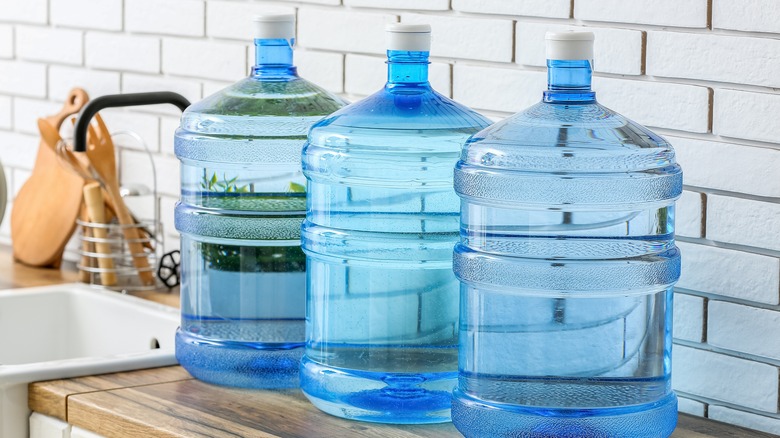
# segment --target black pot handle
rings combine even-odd
[[[101,110],[106,108],[136,106],[170,103],[176,106],[183,112],[190,104],[188,100],[180,94],[172,92],[147,92],[145,93],[138,93],[107,95],[99,97],[91,101],[84,106],[77,120],[74,131],[74,143],[73,150],[76,152],[82,152],[86,151],[86,143],[88,127],[93,117]]]

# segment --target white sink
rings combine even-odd
[[[53,286],[0,291],[0,438],[27,437],[29,411],[27,401],[27,386],[30,382],[172,365],[176,364],[174,352],[174,336],[180,320],[178,309],[154,303],[131,296],[79,284],[66,284]]]

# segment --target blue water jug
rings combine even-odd
[[[459,378],[453,401],[453,423],[467,437],[667,437],[676,428],[677,402],[671,387],[672,287],[680,275],[680,256],[674,242],[674,203],[682,191],[682,173],[670,144],[653,132],[597,103],[591,87],[593,34],[589,32],[547,34],[549,86],[541,102],[472,136],[467,142],[455,171],[454,187],[462,200],[461,239],[454,252],[454,270],[461,283]]]
[[[182,322],[176,337],[176,357],[195,378],[216,384],[256,388],[285,388],[298,386],[299,365],[305,338],[305,257],[300,247],[300,227],[305,211],[305,180],[301,172],[300,155],[310,125],[344,105],[340,99],[299,77],[292,63],[292,49],[295,28],[293,15],[274,15],[255,18],[256,63],[250,76],[189,107],[185,112],[175,138],[175,153],[181,161],[181,200],[175,208],[175,225],[181,236],[182,287],[181,292]]]
[[[426,25],[391,25],[388,29],[388,82],[382,90],[341,110],[313,126],[303,153],[303,167],[309,190],[307,213],[302,229],[302,241],[308,264],[306,348],[301,370],[301,388],[309,399],[321,410],[337,416],[366,421],[394,423],[428,423],[450,421],[451,392],[457,376],[458,283],[452,272],[452,249],[458,238],[459,200],[452,187],[452,170],[465,139],[490,124],[484,117],[434,91],[428,81],[430,27]]]

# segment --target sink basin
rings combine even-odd
[[[28,417],[27,386],[30,382],[172,365],[176,364],[174,349],[174,336],[179,323],[179,310],[135,297],[80,284],[66,284],[46,287],[0,290],[0,438],[27,437]]]

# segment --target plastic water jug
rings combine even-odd
[[[459,200],[452,187],[452,170],[465,139],[490,124],[483,116],[435,92],[428,81],[430,30],[429,25],[389,25],[388,30],[388,81],[382,90],[327,117],[312,128],[303,155],[303,167],[309,190],[307,213],[302,229],[302,244],[308,260],[306,352],[302,361],[301,388],[314,405],[327,413],[356,420],[393,423],[428,423],[450,421],[451,392],[457,376],[458,283],[452,272],[452,249],[458,238]]]
[[[298,76],[291,59],[295,28],[293,15],[256,17],[255,42],[256,62],[250,76],[189,107],[175,136],[175,153],[181,161],[181,199],[175,210],[175,225],[181,236],[182,287],[181,292],[182,323],[176,338],[176,354],[180,363],[196,378],[216,384],[258,388],[282,388],[298,386],[299,365],[305,338],[305,257],[300,247],[300,227],[305,211],[305,180],[301,172],[300,155],[310,125],[344,105],[340,99]]]
[[[539,103],[480,132],[468,140],[455,170],[454,186],[462,201],[461,240],[454,253],[454,270],[461,283],[459,381],[454,396],[452,416],[455,426],[467,437],[667,437],[676,428],[677,402],[671,387],[672,287],[680,275],[680,256],[674,242],[674,203],[682,191],[682,173],[670,144],[646,128],[597,103],[591,87],[593,34],[588,32],[547,34],[549,88]]]

